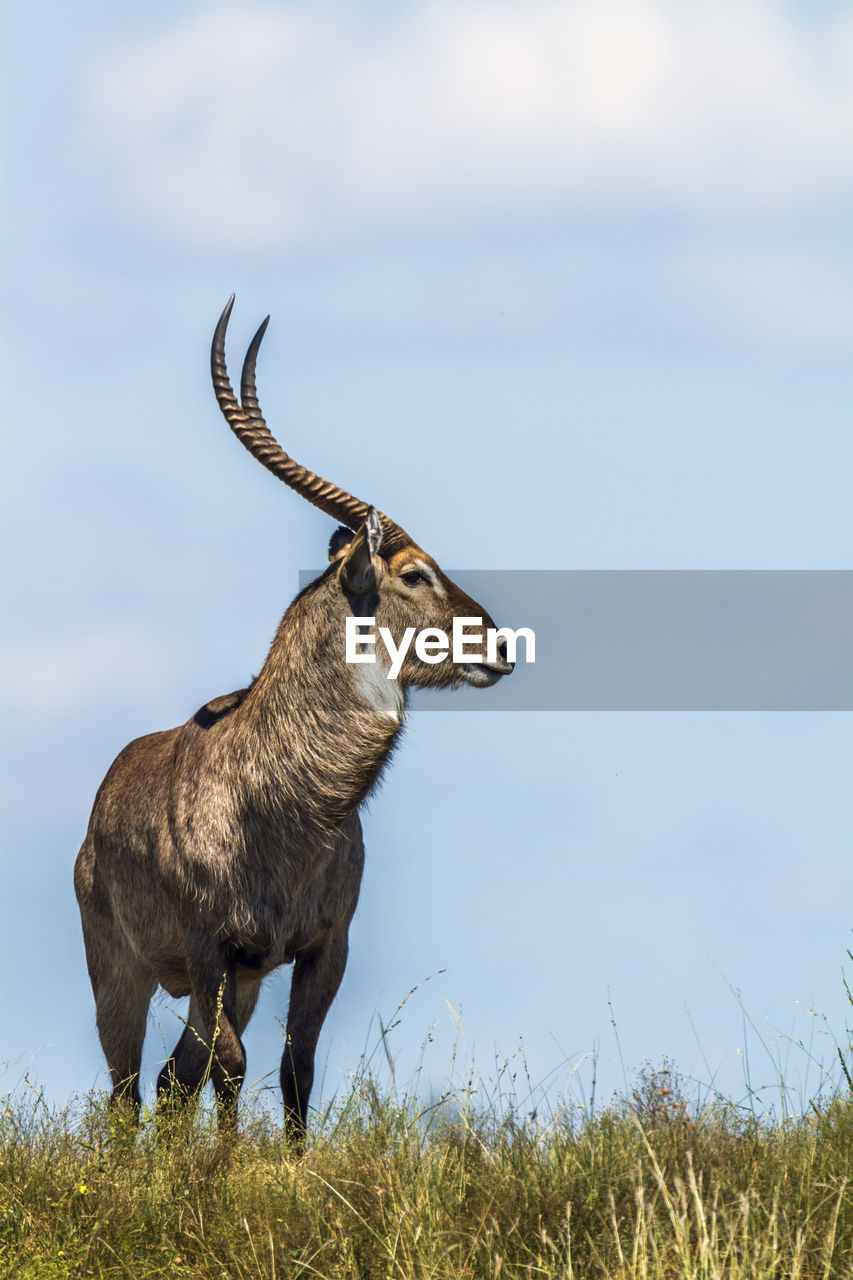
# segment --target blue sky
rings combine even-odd
[[[16,406],[6,429],[6,755],[3,1046],[10,1086],[27,1067],[57,1102],[104,1079],[70,876],[95,791],[111,759],[130,737],[175,723],[256,672],[302,568],[322,563],[331,522],[283,489],[234,443],[210,395],[207,353],[214,320],[234,289],[233,362],[266,312],[273,314],[258,374],[269,425],[298,459],[390,512],[448,569],[851,568],[853,293],[853,20],[844,5],[570,2],[302,5],[83,4],[22,7],[8,16],[5,385]],[[818,1085],[800,1038],[829,1063],[846,1024],[841,969],[851,938],[850,715],[464,713],[413,716],[405,744],[367,816],[368,863],[346,979],[321,1041],[327,1094],[339,1087],[405,992],[432,974],[408,1004],[394,1039],[404,1079],[433,1023],[426,1073],[441,1084],[460,1012],[466,1047],[484,1075],[523,1038],[532,1079],[573,1089],[600,1048],[599,1089],[622,1085],[610,1000],[627,1068],[670,1054],[686,1072],[742,1093],[743,1005],[753,1020],[752,1083],[775,1080],[770,1054],[788,1053],[791,1082]],[[288,980],[273,979],[249,1033],[250,1078],[276,1068]],[[154,1007],[148,1061],[178,1032],[171,1004]]]

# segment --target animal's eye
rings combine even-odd
[[[424,575],[418,571],[409,571],[401,575],[402,580],[408,585],[415,586],[425,580]]]

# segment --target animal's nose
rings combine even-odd
[[[509,674],[514,668],[515,663],[508,660],[508,649],[506,637],[500,636],[496,644],[497,662],[494,664],[496,669],[500,670],[502,674]]]

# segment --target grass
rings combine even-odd
[[[22,1280],[72,1276],[237,1278],[332,1277],[602,1277],[853,1278],[853,1099],[838,1095],[801,1118],[770,1122],[720,1103],[691,1110],[671,1069],[645,1069],[632,1095],[593,1115],[523,1124],[511,1111],[483,1113],[462,1105],[419,1108],[416,1102],[382,1094],[369,1076],[357,1081],[350,1095],[322,1118],[304,1158],[293,1157],[271,1117],[258,1111],[245,1117],[237,1142],[220,1144],[207,1111],[167,1134],[146,1123],[137,1139],[109,1124],[103,1099],[90,1098],[76,1114],[51,1112],[33,1095],[6,1100],[0,1127],[0,1274]]]
[[[256,1098],[243,1104],[239,1137],[220,1142],[208,1107],[166,1127],[147,1115],[138,1134],[108,1116],[104,1095],[94,1095],[64,1110],[50,1110],[36,1090],[24,1087],[0,1102],[0,1275],[16,1280],[81,1277],[197,1277],[201,1280],[284,1280],[291,1277],[440,1280],[462,1277],[552,1277],[612,1280],[853,1280],[853,1094],[849,1048],[837,1050],[841,1069],[834,1084],[796,1113],[784,1103],[778,1113],[726,1102],[708,1090],[695,1102],[671,1062],[642,1068],[632,1086],[601,1109],[587,1103],[523,1115],[505,1071],[483,1105],[471,1084],[427,1104],[414,1093],[398,1096],[385,1027],[380,1038],[392,1071],[390,1085],[381,1087],[368,1064],[346,1093],[315,1117],[306,1155],[294,1157],[277,1122]]]

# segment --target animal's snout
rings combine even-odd
[[[508,658],[508,645],[506,637],[499,635],[496,645],[496,661],[492,665],[493,669],[497,671],[502,675],[508,674],[512,672],[516,663]]]

